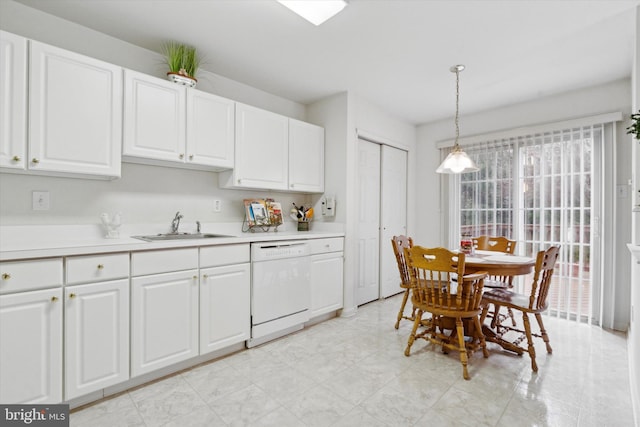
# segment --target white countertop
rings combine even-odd
[[[122,226],[119,239],[109,239],[104,237],[102,227],[95,225],[43,225],[5,226],[0,227],[0,261],[79,255],[188,247],[286,240],[309,239],[332,237],[344,237],[344,232],[312,230],[304,232],[282,229],[278,231],[258,232],[242,232],[239,224],[203,224],[202,232],[228,235],[231,237],[222,237],[203,239],[163,241],[148,242],[129,237],[135,235],[147,235],[168,232],[153,225]],[[180,231],[193,232],[188,227]]]

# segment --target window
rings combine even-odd
[[[538,251],[552,245],[560,245],[561,252],[549,298],[550,314],[581,321],[591,322],[599,317],[598,296],[600,292],[599,277],[594,274],[594,224],[597,195],[591,185],[600,179],[600,169],[595,166],[595,154],[603,145],[604,125],[600,124],[507,138],[463,147],[480,168],[479,172],[463,174],[453,180],[454,192],[460,198],[450,206],[459,206],[460,232],[469,232],[473,235],[501,235],[517,240],[516,253],[533,257]],[[531,277],[523,277],[516,281],[520,292],[528,292]]]

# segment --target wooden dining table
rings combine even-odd
[[[485,271],[491,276],[512,276],[527,275],[533,271],[535,264],[535,259],[528,257],[518,256],[500,252],[481,250],[476,250],[474,254],[466,255],[465,260],[465,274],[473,273],[481,271]]]
[[[481,250],[476,250],[474,254],[466,255],[465,260],[465,274],[470,274],[483,271],[488,273],[489,276],[518,276],[530,274],[534,270],[535,264],[535,259],[528,257],[513,255],[501,252]],[[505,349],[523,355],[522,349],[497,335],[490,325],[482,324],[482,332],[486,340],[498,344]]]

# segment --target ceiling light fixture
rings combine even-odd
[[[343,10],[347,3],[345,0],[279,0],[277,1],[316,26],[321,24]]]
[[[455,122],[456,132],[454,145],[453,149],[438,168],[435,172],[439,173],[458,174],[478,171],[479,169],[473,161],[461,148],[458,143],[459,135],[459,73],[465,69],[465,65],[455,65],[450,68],[450,71],[456,74],[456,103]]]

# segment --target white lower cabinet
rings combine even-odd
[[[204,354],[250,339],[250,263],[201,269],[200,298],[200,354]]]
[[[200,354],[205,354],[248,340],[250,335],[250,244],[234,244],[205,247],[200,248]]]
[[[198,269],[132,278],[131,283],[131,376],[134,377],[194,357],[198,355]]]
[[[325,239],[310,240],[311,254],[311,318],[343,308],[343,238],[331,238]]]
[[[122,280],[65,287],[65,401],[125,381],[129,378],[129,279]]]
[[[62,287],[4,295],[0,295],[0,401],[4,404],[33,404],[58,403],[62,401]]]

